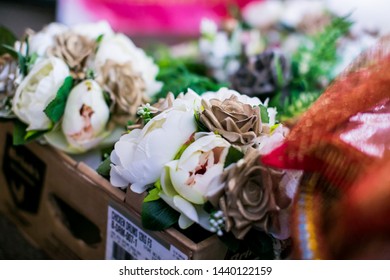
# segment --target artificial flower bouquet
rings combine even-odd
[[[205,230],[216,234],[230,246],[242,242],[249,244],[257,244],[259,258],[276,258],[274,244],[278,243],[279,252],[290,235],[289,226],[289,217],[292,199],[296,190],[300,172],[269,168],[260,163],[259,158],[281,144],[288,130],[282,125],[275,122],[276,111],[255,97],[248,97],[226,87],[214,92],[205,92],[200,96],[190,89],[176,98],[171,93],[154,106],[147,105],[138,109],[142,120],[137,124],[129,127],[129,131],[120,138],[110,156],[100,169],[102,175],[108,175],[113,186],[123,188],[130,186],[127,191],[137,193],[147,193],[142,205],[142,222],[144,229],[161,230],[174,226],[192,231],[196,231],[191,225],[196,224]]]
[[[278,109],[278,120],[294,123],[302,113],[306,111],[334,79],[361,51],[374,44],[377,38],[376,33],[361,29],[354,28],[347,14],[342,14],[328,7],[324,1],[313,1],[300,0],[296,1],[263,1],[250,3],[241,11],[235,11],[232,18],[227,20],[220,27],[213,21],[206,19],[201,24],[201,35],[198,41],[200,57],[208,68],[212,76],[220,82],[225,83],[242,94],[259,97],[263,101],[270,97],[270,104]]]
[[[131,40],[123,34],[115,33],[106,22],[98,22],[70,27],[56,23],[51,23],[39,32],[27,31],[23,39],[19,41],[8,31],[2,28],[2,44],[0,64],[1,115],[8,118],[15,117],[14,144],[23,144],[31,140],[39,138],[59,149],[69,153],[81,153],[104,144],[111,143],[118,139],[128,122],[135,119],[138,107],[148,102],[162,87],[162,83],[155,80],[159,69],[152,59],[148,57],[143,50],[135,46]]]

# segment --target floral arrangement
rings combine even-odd
[[[24,38],[18,42],[7,30],[2,30],[2,38],[5,38],[0,60],[0,85],[2,93],[1,102],[2,116],[16,117],[15,123],[14,144],[22,144],[39,137],[59,149],[71,153],[81,153],[105,143],[112,143],[119,138],[129,120],[136,120],[138,106],[148,102],[162,88],[162,83],[156,80],[159,69],[153,61],[125,35],[114,32],[106,22],[99,22],[70,27],[55,23],[50,24],[39,32],[27,31]]]
[[[259,97],[261,100],[270,99],[270,105],[278,109],[278,120],[294,123],[299,116],[308,109],[311,105],[342,70],[361,52],[375,42],[377,35],[363,30],[352,29],[348,13],[340,16],[338,12],[328,6],[322,1],[255,1],[249,4],[241,11],[235,11],[232,18],[223,23],[219,28],[215,22],[205,19],[201,24],[201,36],[198,43],[200,56],[214,78],[243,94]]]
[[[124,188],[130,186],[129,191],[137,193],[147,192],[142,208],[142,221],[145,228],[155,230],[163,230],[176,224],[183,230],[197,223],[205,230],[215,233],[224,240],[229,239],[253,242],[253,235],[261,239],[262,243],[270,243],[272,249],[272,240],[287,240],[290,234],[288,220],[291,202],[300,173],[269,168],[261,164],[259,157],[267,153],[282,142],[288,130],[280,124],[275,123],[276,111],[255,97],[248,97],[226,87],[214,92],[206,92],[200,96],[190,89],[176,98],[171,94],[154,106],[147,105],[140,108],[138,112],[143,122],[120,138],[106,163],[100,169],[101,173],[109,175],[112,186]]]

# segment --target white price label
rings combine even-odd
[[[106,259],[129,260],[133,259],[140,260],[185,260],[189,258],[186,255],[173,246],[168,244],[162,244],[165,242],[159,242],[149,235],[128,218],[110,205],[108,208],[106,248]]]

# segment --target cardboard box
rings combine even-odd
[[[43,146],[37,143],[32,143],[25,146],[12,146],[12,123],[0,123],[1,134],[0,139],[0,157],[1,161],[0,168],[1,172],[0,181],[0,211],[18,226],[17,227],[37,246],[56,259],[104,259],[105,251],[106,225],[107,219],[107,206],[110,200],[124,201],[124,193],[116,189],[107,189],[94,183],[81,171],[88,168],[82,162],[78,163],[66,155],[48,146]]]
[[[69,156],[46,145],[41,145],[35,142],[24,146],[12,146],[12,131],[13,127],[11,123],[0,123],[0,211],[18,226],[31,242],[46,252],[54,259],[213,259],[224,259],[227,252],[225,245],[214,235],[206,236],[195,242],[181,232],[173,228],[160,232],[144,230],[141,225],[140,214],[141,196],[112,187],[110,183],[83,162],[77,162]]]

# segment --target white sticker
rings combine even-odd
[[[140,260],[185,260],[189,257],[173,246],[168,244],[167,243],[164,247],[163,242],[158,242],[129,219],[109,205],[108,210],[106,248],[106,254],[104,258],[114,260],[133,260],[131,259]]]

